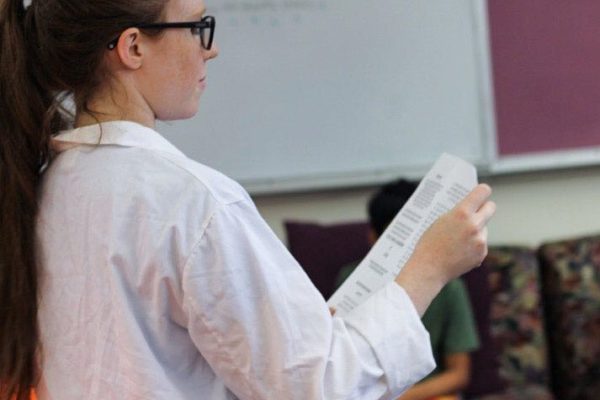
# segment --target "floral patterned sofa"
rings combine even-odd
[[[537,255],[540,261],[546,326],[548,334],[550,362],[552,375],[552,385],[556,398],[561,400],[600,399],[600,235],[542,245]]]
[[[490,400],[600,400],[600,235],[544,244],[538,249],[516,246],[492,247],[482,266],[466,274],[463,278],[468,289],[479,329],[481,348],[472,355],[472,381],[465,393],[465,399]],[[364,222],[330,225],[299,222],[287,222],[288,247],[326,298],[332,294],[335,275],[343,265],[366,254],[368,247],[366,240],[366,226]]]

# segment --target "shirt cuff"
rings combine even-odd
[[[387,379],[389,390],[393,395],[399,394],[429,374],[435,367],[429,336],[410,298],[401,286],[392,281],[374,294],[344,317],[345,322],[364,337],[382,368]]]

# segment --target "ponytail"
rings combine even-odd
[[[35,236],[35,226],[38,210],[38,194],[41,171],[49,160],[49,142],[52,134],[67,127],[67,118],[72,121],[72,116],[61,106],[64,95],[72,95],[78,112],[88,112],[87,101],[105,80],[106,72],[103,62],[107,44],[117,36],[123,28],[139,24],[157,22],[163,14],[167,0],[33,0],[26,10],[22,0],[0,0],[0,400],[18,400],[29,399],[30,390],[37,383],[40,352],[38,320],[38,259]]]
[[[38,276],[35,240],[35,224],[38,208],[38,199],[37,195],[41,169],[48,160],[48,144],[52,131],[64,124],[54,95],[48,90],[40,71],[41,64],[35,59],[36,37],[35,17],[31,5],[26,11],[22,0],[0,0],[0,399],[29,399],[30,390],[36,384],[39,347],[39,335],[37,318],[38,302]]]

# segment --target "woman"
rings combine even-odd
[[[34,0],[27,9],[20,0],[1,1],[0,118],[1,243],[0,376],[2,398],[26,398],[34,385],[40,399],[250,399],[387,398],[398,394],[433,368],[427,336],[418,318],[445,282],[479,264],[486,252],[485,225],[494,212],[488,186],[479,186],[454,210],[439,220],[425,235],[400,276],[344,319],[330,317],[326,304],[294,260],[261,219],[247,194],[230,179],[185,157],[154,130],[155,121],[188,118],[195,114],[206,82],[206,62],[218,55],[213,40],[214,18],[205,16],[203,0]],[[61,107],[63,96],[72,94],[76,108],[74,118],[69,118]]]

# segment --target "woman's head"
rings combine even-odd
[[[106,54],[106,65],[111,77],[111,92],[121,108],[127,103],[132,108],[132,112],[147,112],[159,119],[168,120],[188,118],[194,115],[198,108],[199,99],[205,87],[206,71],[206,61],[217,56],[216,45],[201,40],[201,34],[210,35],[214,30],[214,18],[203,18],[205,9],[203,0],[170,0],[164,10],[162,29],[159,35],[151,35],[152,31],[147,28],[130,27],[122,31],[114,45],[114,49]],[[193,27],[184,24],[194,21],[203,21]],[[125,92],[126,98],[121,97],[119,92]]]
[[[209,51],[200,48],[198,35],[193,35],[190,29],[139,29],[134,26],[169,21],[199,21],[204,11],[204,0],[94,0],[33,0],[24,17],[26,39],[33,47],[31,56],[37,58],[34,73],[49,90],[73,93],[78,112],[96,112],[100,117],[105,111],[98,102],[98,97],[121,101],[112,108],[121,110],[122,114],[111,118],[129,118],[128,108],[145,108],[159,119],[172,119],[189,118],[197,112],[199,98],[205,83],[200,81],[206,76],[205,61],[216,56],[216,46]],[[107,44],[118,37],[115,50],[108,49]]]

